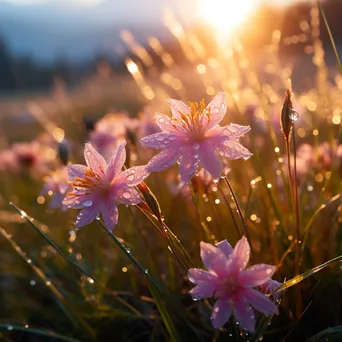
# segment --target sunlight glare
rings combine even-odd
[[[198,14],[200,18],[204,20],[216,30],[218,34],[226,35],[234,29],[248,17],[256,8],[260,1],[256,0],[238,0],[234,1],[232,0],[198,0]]]

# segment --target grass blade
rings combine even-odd
[[[11,331],[21,331],[27,333],[33,334],[56,339],[60,341],[75,342],[80,342],[80,341],[54,332],[50,330],[40,329],[36,328],[32,328],[25,326],[18,325],[5,323],[0,323],[0,330]]]

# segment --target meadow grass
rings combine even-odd
[[[149,52],[141,46],[130,45],[134,57],[125,59],[132,81],[122,81],[129,91],[117,90],[108,79],[97,79],[77,94],[70,95],[65,91],[42,101],[29,102],[26,109],[34,120],[23,122],[9,117],[3,118],[0,160],[0,247],[0,322],[1,338],[6,341],[28,340],[103,341],[338,341],[342,338],[341,319],[341,280],[340,261],[342,257],[341,177],[342,173],[341,108],[342,75],[327,67],[319,35],[319,7],[313,7],[310,21],[300,24],[316,70],[310,89],[300,90],[293,81],[290,87],[291,67],[283,63],[279,55],[279,45],[283,38],[279,31],[274,32],[272,43],[255,59],[237,40],[229,47],[217,41],[215,50],[208,50],[195,33],[182,31],[177,19],[168,14],[166,24],[179,42],[185,60],[180,66],[155,38],[150,40],[150,47],[164,65],[157,67],[153,64]],[[84,142],[105,136],[112,152],[124,138],[128,141],[126,167],[147,164],[156,151],[141,145],[140,139],[159,130],[153,120],[153,112],[170,113],[165,100],[173,98],[185,101],[209,100],[220,91],[226,92],[228,109],[224,122],[251,126],[251,130],[241,141],[254,155],[247,160],[225,160],[223,165],[227,175],[216,180],[200,170],[187,185],[181,183],[177,164],[162,172],[153,172],[138,189],[143,200],[142,204],[135,206],[120,206],[120,219],[113,231],[108,231],[100,219],[82,228],[74,228],[78,211],[61,207],[51,208],[51,199],[57,191],[42,192],[46,177],[67,163],[83,163]],[[279,316],[256,314],[257,326],[252,334],[237,326],[234,315],[222,329],[213,329],[211,321],[213,299],[193,300],[189,292],[193,287],[188,278],[189,268],[203,268],[199,245],[201,241],[214,244],[225,239],[234,246],[243,234],[247,237],[252,250],[251,262],[277,266],[273,279],[282,284],[267,294],[273,299],[278,294]],[[19,147],[12,144],[21,140],[35,140],[39,147]],[[114,114],[100,119],[107,112]]]

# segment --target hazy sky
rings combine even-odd
[[[85,58],[97,51],[112,51],[119,42],[118,35],[119,30],[123,28],[136,28],[157,34],[161,25],[161,18],[163,10],[166,6],[176,11],[181,11],[183,20],[196,20],[196,4],[198,0],[56,0],[0,0],[0,34],[4,37],[13,53],[30,55],[43,61],[52,61],[57,55],[73,59]],[[288,4],[292,2],[302,0],[235,0],[240,1],[265,1],[274,4]]]

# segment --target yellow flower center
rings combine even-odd
[[[90,168],[85,172],[84,177],[75,177],[73,182],[70,182],[73,187],[77,189],[81,189],[85,192],[87,193],[94,192],[94,190],[98,190],[100,192],[106,192],[109,188],[110,183],[104,178],[101,177]]]
[[[238,288],[238,284],[235,278],[229,275],[225,283],[225,288],[229,293],[233,293],[236,292],[237,288]]]
[[[200,103],[193,102],[189,102],[190,113],[188,114],[180,113],[181,117],[181,120],[177,119],[173,117],[171,120],[176,121],[188,132],[190,136],[193,141],[201,140],[205,133],[204,124],[204,120],[207,116],[207,122],[210,122],[210,109],[206,107],[204,99],[202,99]],[[174,126],[176,130],[178,126]]]

